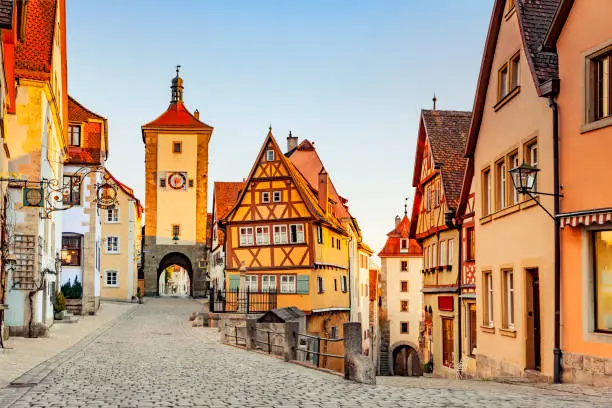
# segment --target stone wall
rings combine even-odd
[[[587,355],[575,354],[564,351],[562,354],[562,381],[565,383],[575,383],[598,386],[612,387],[612,359],[601,358]]]
[[[552,382],[552,378],[533,370],[526,370],[523,368],[500,360],[494,359],[484,355],[476,355],[476,374],[477,378],[511,377],[519,377],[528,376],[530,380],[542,382]]]

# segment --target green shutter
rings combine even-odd
[[[238,275],[230,275],[229,278],[229,288],[232,290],[238,289],[240,284],[240,276]]]
[[[309,292],[309,276],[307,275],[298,275],[297,278],[297,293],[300,294],[308,294]]]

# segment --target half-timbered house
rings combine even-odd
[[[409,237],[417,240],[423,248],[423,298],[426,329],[424,347],[425,360],[430,362],[436,375],[453,375],[455,366],[459,360],[457,339],[458,325],[457,295],[458,287],[458,251],[459,231],[454,222],[464,174],[466,161],[464,153],[470,121],[471,113],[460,111],[441,111],[441,110],[426,110],[421,112],[413,180],[413,185],[416,189]]]

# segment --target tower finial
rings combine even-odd
[[[179,70],[180,72],[181,65],[177,65],[176,68],[177,77],[179,74]]]
[[[176,65],[176,76],[172,79],[171,92],[171,103],[182,102],[183,100],[183,81],[181,77],[180,79],[179,73],[181,65]]]
[[[405,203],[404,205],[405,209],[404,213],[406,217],[408,213],[407,206],[408,208],[408,197],[405,197]]]
[[[433,109],[435,112],[436,108],[436,105],[437,99],[434,91],[434,95],[432,99],[433,103]]]

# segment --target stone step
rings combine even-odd
[[[70,315],[71,316],[66,316],[61,320],[54,320],[54,323],[67,324],[71,324],[78,323],[80,319],[78,317]]]

